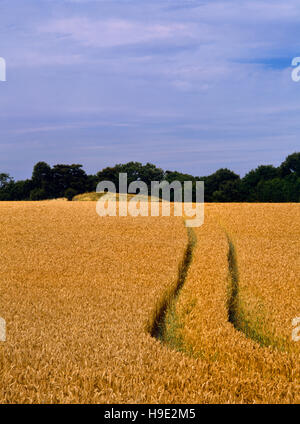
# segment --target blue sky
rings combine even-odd
[[[176,170],[200,176],[206,175],[221,167],[228,167],[241,175],[260,164],[280,164],[288,154],[300,150],[300,84],[291,80],[291,62],[293,57],[300,56],[300,2],[296,0],[282,1],[246,0],[148,0],[0,0],[0,57],[4,57],[7,63],[7,82],[0,82],[0,172],[8,172],[17,179],[30,177],[33,165],[42,159],[52,165],[56,163],[81,163],[89,173],[94,173],[106,166],[131,160],[154,163],[166,169]]]

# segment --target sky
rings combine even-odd
[[[227,167],[242,175],[261,164],[279,165],[287,155],[300,150],[300,82],[294,82],[291,77],[293,57],[300,56],[300,1],[293,0],[147,0],[0,0],[0,56],[6,60],[7,82],[0,81],[0,172],[7,172],[16,179],[30,178],[34,164],[39,161],[45,161],[51,165],[59,163],[80,163],[88,173],[95,173],[105,167],[130,161],[150,162],[167,170],[175,170],[199,176],[207,175],[222,167]]]

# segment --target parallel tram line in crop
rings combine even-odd
[[[0,403],[7,403],[295,403],[299,403],[299,343],[291,343],[291,349],[284,351],[263,347],[235,329],[228,319],[227,297],[228,279],[228,241],[219,221],[221,216],[238,252],[239,278],[239,295],[249,319],[256,315],[256,298],[262,299],[270,329],[284,336],[289,330],[284,320],[299,315],[297,299],[299,214],[295,206],[282,205],[277,208],[265,205],[207,205],[204,226],[194,229],[198,241],[193,250],[193,257],[174,305],[176,320],[174,331],[183,344],[179,352],[154,338],[150,334],[168,290],[174,290],[174,282],[178,280],[178,264],[186,256],[187,234],[181,218],[169,217],[97,217],[94,202],[4,202],[0,203],[0,314],[7,322],[7,341],[0,344]],[[278,221],[278,228],[272,232],[265,219]],[[273,308],[279,318],[274,319]]]
[[[246,318],[246,314],[241,301],[239,293],[239,277],[237,255],[234,243],[228,234],[226,233],[228,244],[228,263],[229,273],[228,277],[229,281],[228,286],[228,299],[227,303],[228,313],[228,320],[233,325],[236,330],[240,331],[263,347],[272,346],[282,350],[284,349],[284,340],[277,340],[270,334],[265,334],[259,321],[254,322]]]
[[[181,338],[177,336],[177,328],[180,324],[176,315],[175,308],[175,304],[186,279],[187,273],[192,261],[193,254],[193,250],[196,244],[197,240],[194,230],[191,228],[187,228],[188,240],[183,259],[180,263],[178,269],[178,277],[175,285],[165,293],[161,305],[156,314],[154,322],[150,331],[151,336],[156,338],[171,347],[181,351],[185,351],[183,343]]]
[[[244,331],[263,346],[271,346],[282,351],[299,349],[299,344],[292,341],[291,332],[291,323],[293,318],[299,314],[300,280],[300,259],[299,255],[300,247],[300,207],[296,204],[234,204],[232,205],[219,205],[217,213],[225,230],[229,235],[238,257],[239,275],[238,287],[239,291],[239,321]],[[240,217],[237,223],[236,216]]]
[[[227,401],[250,403],[255,402],[288,403],[299,402],[299,359],[296,343],[294,343],[294,350],[273,349],[274,345],[275,335],[266,344],[266,337],[270,334],[265,332],[265,328],[260,332],[253,334],[252,320],[245,316],[245,307],[243,303],[245,294],[240,292],[240,280],[233,243],[229,244],[223,226],[219,221],[219,216],[225,215],[222,210],[228,207],[228,214],[234,218],[235,224],[237,216],[233,205],[208,205],[205,223],[202,227],[196,229],[197,239],[197,245],[194,251],[194,258],[186,279],[175,306],[175,313],[179,324],[176,330],[181,340],[181,351],[191,351],[192,356],[196,359],[198,364],[210,363],[211,390],[227,391]],[[231,297],[228,302],[228,275],[230,269]],[[239,327],[231,325],[239,317]],[[256,259],[259,264],[260,256],[258,252]],[[263,225],[263,221],[259,221],[257,225]],[[225,387],[230,387],[230,395]],[[232,288],[232,278],[234,283]]]

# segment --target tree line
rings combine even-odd
[[[300,153],[293,153],[286,158],[278,168],[271,165],[261,165],[247,173],[243,178],[227,168],[222,168],[210,175],[201,177],[168,170],[165,171],[151,163],[129,162],[125,164],[117,164],[113,167],[106,167],[94,175],[89,175],[82,169],[82,165],[78,164],[67,165],[62,163],[52,166],[44,162],[38,162],[34,167],[31,179],[15,181],[8,173],[0,173],[0,200],[4,201],[19,200],[41,200],[65,197],[71,200],[75,195],[96,190],[96,186],[100,181],[107,180],[113,182],[118,191],[119,173],[127,173],[128,179],[128,184],[137,180],[144,181],[148,186],[150,193],[151,181],[166,181],[170,183],[176,180],[181,182],[188,181],[193,181],[193,194],[195,200],[195,191],[196,181],[205,181],[205,202],[300,202]]]

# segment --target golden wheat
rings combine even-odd
[[[242,226],[243,212],[239,207],[230,205],[206,205],[205,225],[195,230],[198,240],[185,283],[176,301],[176,312],[180,325],[175,328],[184,342],[180,353],[152,337],[150,333],[163,305],[173,291],[178,279],[178,265],[182,261],[187,242],[187,234],[181,218],[167,217],[98,217],[93,202],[1,202],[0,207],[0,264],[0,315],[7,321],[7,342],[0,342],[0,403],[180,403],[299,402],[299,371],[297,350],[282,352],[272,347],[262,347],[228,323],[228,243],[224,229],[231,233],[236,247],[240,272],[240,284],[245,286],[242,255],[248,255],[238,240],[238,228],[233,231],[230,215]],[[256,226],[263,226],[268,216],[268,209],[261,211]],[[289,255],[289,267],[296,272],[293,252]],[[279,311],[284,302],[272,295]],[[264,296],[255,288],[255,296],[265,300]],[[286,239],[286,246],[293,250],[297,245],[291,244]],[[270,291],[271,280],[265,281],[266,290]],[[250,308],[249,313],[252,318],[256,310]],[[259,246],[255,260],[260,261]],[[260,247],[259,228],[256,237]],[[292,306],[288,313],[295,312]],[[279,319],[277,325],[283,325]]]
[[[274,345],[285,350],[299,347],[291,338],[292,319],[299,315],[300,297],[300,258],[299,254],[300,248],[300,207],[296,204],[266,204],[262,205],[241,204],[224,207],[220,206],[219,210],[222,222],[236,247],[239,275],[240,303],[245,315],[245,319],[253,324],[253,330],[257,332],[261,339],[262,343]]]
[[[291,340],[292,329],[291,321],[297,314],[297,303],[299,306],[299,281],[296,276],[299,247],[295,250],[297,236],[291,239],[290,220],[296,212],[287,208],[270,210],[266,205],[252,205],[252,210],[248,210],[246,205],[207,205],[205,225],[196,230],[198,241],[194,254],[193,263],[176,305],[177,321],[181,323],[177,330],[179,339],[183,338],[186,352],[211,364],[211,391],[220,390],[219,401],[251,403],[264,402],[272,403],[299,402],[299,345]],[[228,232],[234,236],[239,274],[240,297],[245,314],[239,319],[248,319],[255,324],[255,307],[251,308],[254,296],[258,304],[264,304],[264,312],[270,311],[263,318],[271,324],[269,328],[276,341],[276,334],[285,334],[289,349],[282,351],[271,345],[267,347],[263,346],[249,333],[237,330],[229,320],[229,310],[228,298],[230,294],[231,276],[229,272],[228,251],[229,253]],[[279,253],[284,245],[285,250],[291,250],[286,256],[289,260],[290,275],[295,275],[294,279],[285,278]],[[277,229],[277,234],[270,232],[270,226],[266,225],[266,219],[281,219],[284,213],[286,220]],[[277,260],[273,257],[277,242],[276,235],[281,234],[281,244],[277,246]],[[270,263],[281,270],[268,273],[266,263]],[[263,252],[261,238],[267,245],[271,245],[275,248]],[[244,279],[248,279],[247,292],[244,288]],[[262,339],[267,335],[262,332]],[[249,245],[249,237],[253,241]]]

